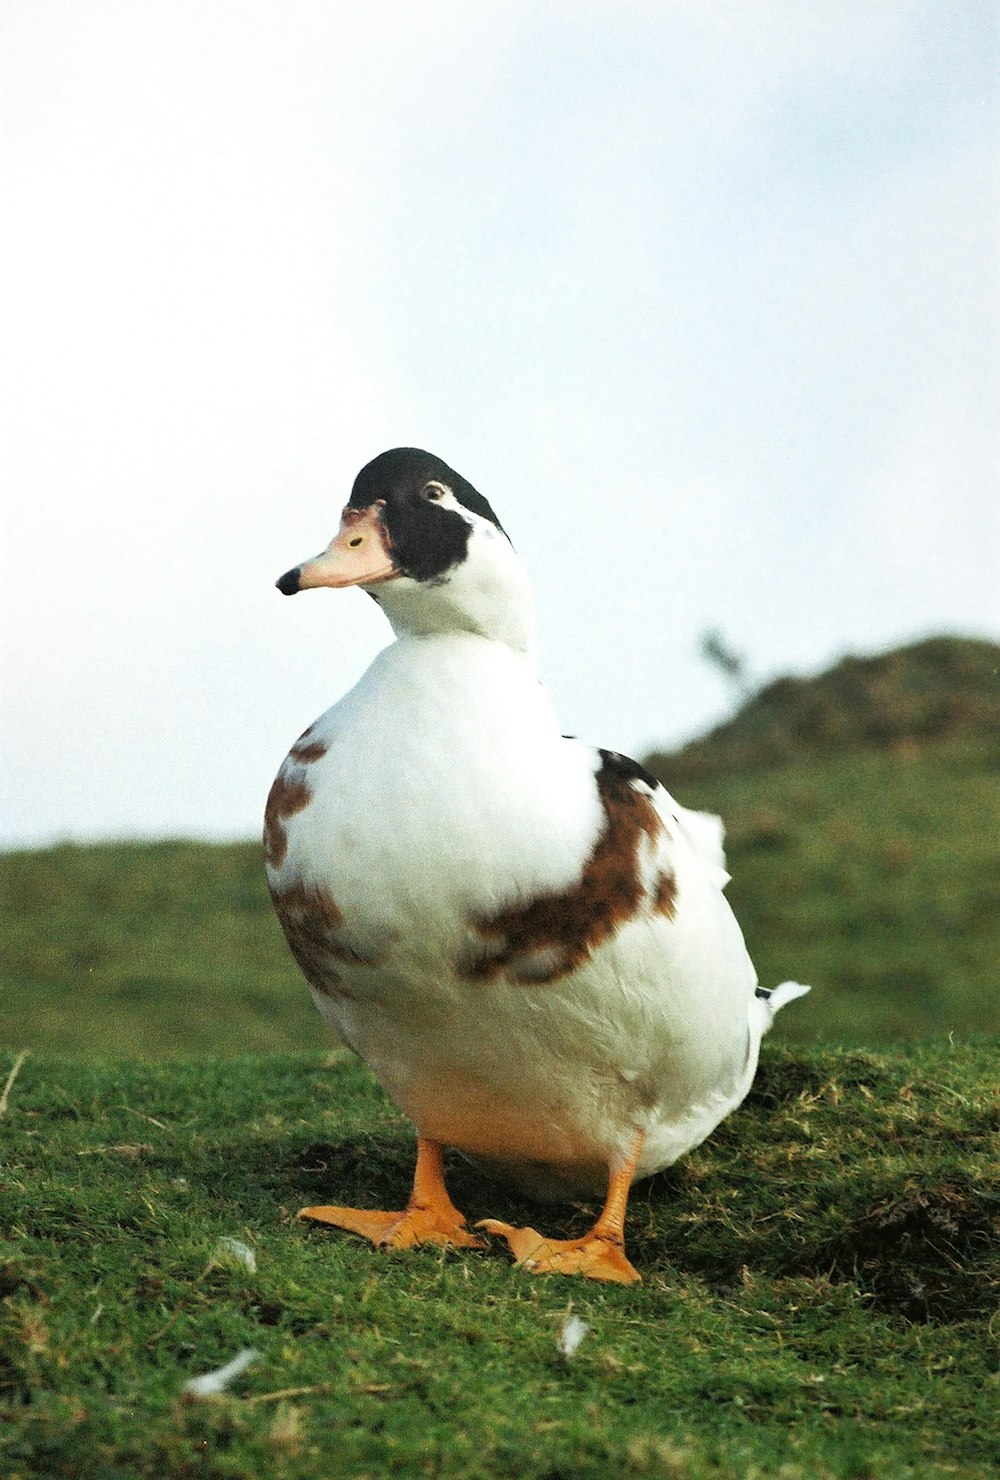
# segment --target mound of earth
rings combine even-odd
[[[768,684],[747,701],[733,718],[674,753],[652,753],[644,762],[651,771],[672,783],[738,771],[750,771],[826,754],[875,749],[904,751],[954,741],[996,751],[1000,737],[1000,645],[987,640],[941,635],[872,656],[846,656],[827,671],[810,678],[784,677]]]

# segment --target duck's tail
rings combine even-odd
[[[755,993],[755,1002],[762,1017],[761,1032],[766,1032],[772,1024],[776,1013],[787,1003],[806,994],[811,990],[809,986],[794,982],[785,982],[772,989],[757,987]]]

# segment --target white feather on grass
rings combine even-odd
[[[575,1315],[569,1315],[563,1323],[559,1333],[557,1344],[559,1352],[568,1360],[572,1358],[590,1329],[587,1323]]]
[[[257,1268],[256,1256],[251,1247],[244,1242],[232,1236],[224,1236],[218,1240],[213,1256],[210,1268],[228,1264],[243,1266],[251,1273],[255,1273]]]
[[[257,1349],[244,1348],[229,1362],[223,1366],[186,1382],[182,1390],[184,1394],[194,1398],[203,1398],[217,1395],[225,1391],[231,1383],[243,1374],[261,1355]]]

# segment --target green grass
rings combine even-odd
[[[769,1049],[749,1102],[680,1166],[635,1189],[628,1244],[645,1283],[627,1288],[524,1275],[497,1246],[486,1253],[377,1255],[358,1238],[296,1223],[294,1209],[324,1196],[393,1207],[406,1198],[413,1156],[412,1132],[349,1055],[83,1064],[37,1055],[24,1062],[0,1122],[0,1472],[9,1480],[31,1477],[289,1477],[436,1475],[472,1480],[592,1476],[987,1477],[999,1462],[1000,1128],[995,1041],[871,1052]],[[452,1195],[469,1215],[530,1216],[553,1232],[583,1228],[585,1209],[530,1209],[456,1159],[449,1172]],[[249,1345],[262,1355],[227,1396],[193,1403],[182,1398],[183,1383]],[[570,1361],[557,1351],[557,1333],[570,1308],[591,1328]],[[257,1272],[218,1258],[218,1240],[235,1235],[256,1250]]]
[[[118,1055],[147,1058],[188,1053],[276,1052],[326,1046],[329,1042],[280,931],[267,894],[260,844],[216,846],[185,842],[64,847],[0,855],[0,889],[6,923],[0,953],[0,1042],[78,1057]]]

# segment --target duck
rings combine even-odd
[[[276,583],[281,594],[358,587],[378,604],[395,634],[353,688],[300,735],[279,768],[264,811],[264,850],[269,893],[288,944],[326,1024],[366,1065],[416,1131],[414,1182],[404,1209],[307,1206],[299,1217],[363,1236],[380,1249],[487,1247],[483,1234],[501,1238],[522,1270],[628,1284],[641,1278],[625,1252],[625,1220],[631,1187],[687,1154],[744,1100],[755,1075],[761,1039],[781,1006],[810,989],[794,981],[761,989],[728,900],[720,819],[682,807],[641,763],[563,734],[539,674],[531,584],[510,539],[486,497],[438,456],[402,446],[376,456],[358,473],[335,536],[323,552],[289,569]],[[585,1236],[567,1240],[491,1217],[471,1227],[445,1187],[445,1150],[452,1148],[541,1204],[580,1196],[601,1199],[601,1211]]]

